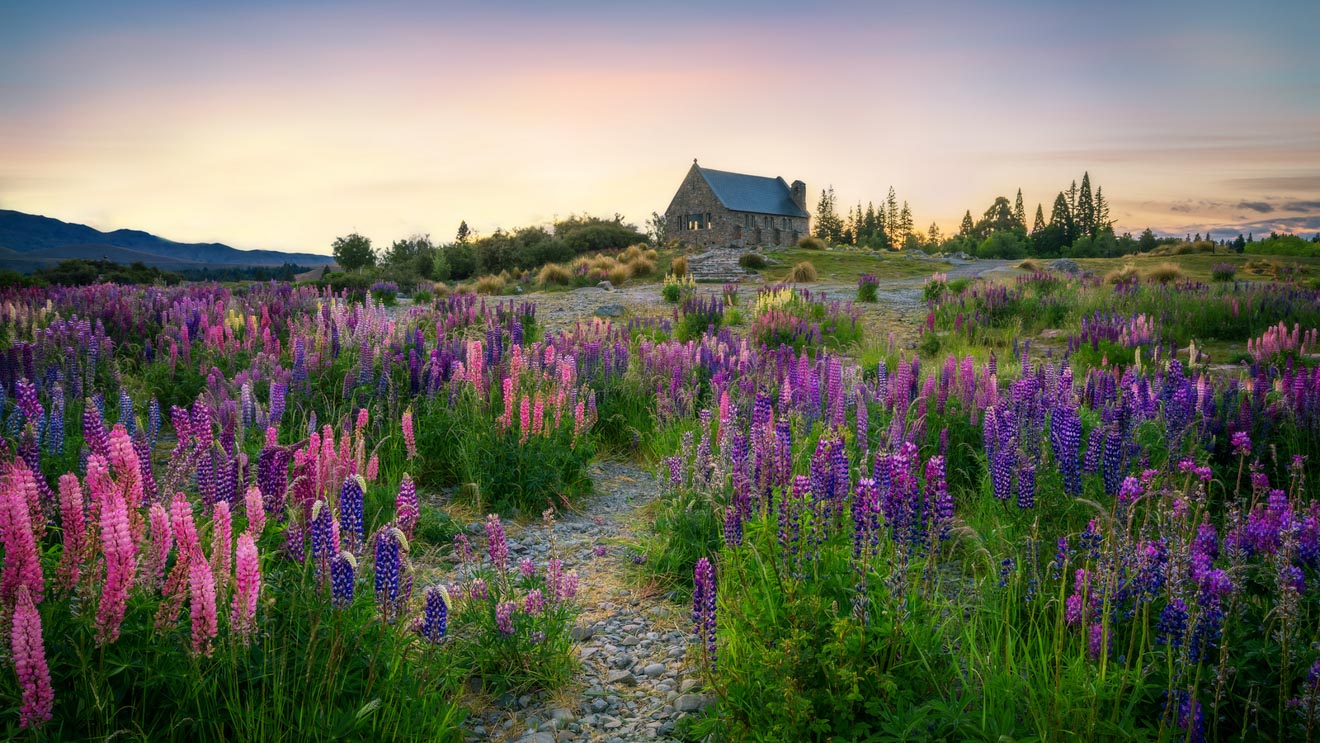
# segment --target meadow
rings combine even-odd
[[[514,561],[507,526],[539,525],[553,539],[559,514],[593,511],[592,463],[610,457],[655,469],[661,482],[625,580],[691,612],[686,666],[699,676],[711,704],[683,716],[671,737],[725,740],[1314,740],[1320,736],[1320,515],[1312,484],[1320,475],[1320,291],[1295,269],[1252,276],[1239,258],[1230,277],[1198,255],[1169,277],[1146,265],[1107,281],[1120,264],[1072,278],[1037,265],[999,279],[918,278],[926,308],[912,349],[864,318],[879,280],[932,274],[931,264],[794,248],[763,271],[772,283],[705,290],[676,277],[653,284],[655,313],[620,321],[592,318],[552,331],[538,320],[536,299],[422,292],[395,307],[392,286],[365,292],[278,283],[6,288],[0,291],[0,639],[0,727],[10,740],[159,739],[462,740],[472,734],[472,686],[497,694],[573,690],[582,603],[577,573],[555,556]],[[779,281],[799,261],[858,287],[858,305]]]

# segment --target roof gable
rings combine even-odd
[[[729,210],[796,217],[809,217],[808,213],[798,207],[792,198],[791,190],[782,178],[762,177],[716,170],[695,166],[722,204]]]

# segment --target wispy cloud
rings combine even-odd
[[[1265,214],[1272,213],[1275,209],[1273,204],[1263,201],[1242,201],[1237,204],[1237,208],[1241,209],[1245,209]]]

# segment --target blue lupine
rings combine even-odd
[[[353,602],[354,596],[356,561],[352,554],[345,551],[340,553],[332,559],[330,569],[331,573],[332,605],[337,608],[345,608]]]
[[[440,586],[433,586],[426,591],[424,609],[422,618],[418,625],[418,632],[426,641],[432,644],[440,644],[445,638],[447,631],[447,623],[448,607],[444,589]]]
[[[339,503],[339,513],[341,537],[347,541],[350,550],[354,550],[360,546],[364,538],[363,502],[365,487],[365,482],[360,475],[355,474],[347,477],[341,489]]]

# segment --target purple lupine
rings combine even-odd
[[[707,558],[703,557],[697,561],[694,571],[693,617],[694,633],[703,645],[711,670],[715,670],[717,664],[716,639],[716,624],[717,586],[713,567]]]
[[[340,609],[348,607],[353,601],[354,597],[356,560],[351,553],[344,551],[334,557],[330,564],[332,595],[332,606]]]
[[[488,554],[493,564],[500,573],[504,573],[507,568],[509,550],[503,526],[498,516],[494,514],[489,514],[486,521],[486,531],[488,543]]]
[[[1188,618],[1188,612],[1185,602],[1178,598],[1174,598],[1169,601],[1161,612],[1157,625],[1157,643],[1162,645],[1166,644],[1175,649],[1181,647],[1185,638]]]
[[[313,560],[317,573],[320,574],[339,551],[334,528],[334,519],[330,508],[326,502],[318,499],[313,506],[309,529]]]
[[[445,639],[447,632],[448,602],[446,592],[443,586],[436,585],[426,589],[423,615],[417,626],[418,633],[429,643],[435,645],[440,644]]]
[[[1015,457],[1012,450],[1006,448],[996,451],[991,455],[990,472],[993,496],[1001,501],[1007,502],[1012,492],[1012,484],[1014,471]]]
[[[496,608],[496,626],[499,632],[506,636],[510,636],[514,634],[513,615],[517,607],[515,602],[510,601],[506,601],[498,604]]]
[[[950,536],[952,523],[954,515],[954,501],[947,485],[945,457],[941,456],[934,456],[927,461],[926,470],[926,479],[927,497],[933,504],[936,536],[940,541],[947,540]]]
[[[160,429],[162,424],[162,413],[160,404],[157,398],[153,396],[148,405],[148,424],[146,433],[149,448],[154,449],[158,441]]]
[[[100,410],[91,398],[87,398],[85,402],[83,414],[83,437],[91,453],[109,459],[109,439]]]
[[[1083,472],[1087,474],[1094,474],[1100,471],[1101,454],[1103,450],[1105,438],[1103,428],[1097,427],[1089,433],[1083,468]]]
[[[412,539],[419,516],[419,509],[415,484],[408,474],[404,473],[401,480],[398,493],[396,497],[396,518],[400,528],[408,539]]]
[[[364,535],[363,503],[365,488],[365,482],[359,474],[353,474],[346,478],[341,489],[339,501],[340,536],[347,542],[347,547],[351,550],[356,550],[363,545]]]
[[[1055,409],[1051,419],[1050,432],[1050,440],[1055,460],[1064,479],[1065,492],[1074,497],[1082,493],[1079,451],[1081,436],[1081,421],[1076,409],[1068,406],[1062,406]]]
[[[1017,504],[1020,509],[1034,509],[1034,499],[1036,483],[1036,477],[1035,466],[1029,461],[1025,461],[1018,470],[1018,481]]]
[[[1110,495],[1117,495],[1125,471],[1122,460],[1122,434],[1115,428],[1110,428],[1106,434],[1103,461],[1103,477],[1106,493]]]
[[[374,587],[377,604],[386,621],[392,621],[397,615],[400,608],[401,547],[402,535],[396,528],[386,527],[379,532],[375,539],[374,564]]]

